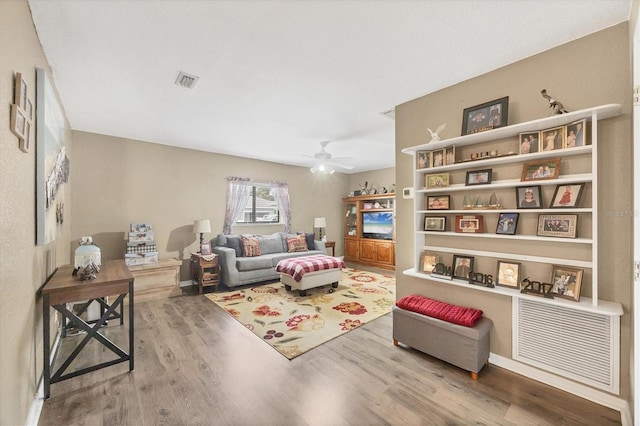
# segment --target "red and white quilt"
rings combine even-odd
[[[346,268],[346,265],[342,259],[326,255],[319,254],[286,259],[280,260],[276,266],[277,272],[289,275],[297,282],[301,281],[305,273],[309,272],[313,272],[331,269],[339,269]]]

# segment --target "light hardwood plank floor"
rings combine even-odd
[[[192,290],[185,293],[137,301],[135,309],[135,370],[129,374],[127,362],[51,385],[51,397],[44,404],[38,425],[386,425],[417,424],[428,425],[599,425],[620,424],[620,413],[492,365],[485,366],[476,382],[468,373],[410,348],[393,346],[391,313],[289,361],[258,338],[215,304]],[[91,343],[77,360],[77,367],[110,355],[101,346]],[[109,325],[104,331],[122,347],[127,348],[126,326]],[[61,351],[69,350],[73,339],[66,339]]]

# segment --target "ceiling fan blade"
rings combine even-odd
[[[354,159],[351,157],[331,157],[331,158],[327,160],[332,161],[349,161]]]
[[[354,166],[346,164],[338,163],[334,163],[330,161],[328,161],[324,163],[333,167],[339,168],[347,170],[350,170],[354,168]]]

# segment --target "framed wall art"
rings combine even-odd
[[[432,272],[436,264],[440,262],[440,256],[430,253],[426,252],[422,252],[420,256],[420,272],[428,273]]]
[[[492,179],[492,169],[483,169],[485,170],[467,171],[466,173],[465,186],[477,185],[490,184]]]
[[[567,238],[576,238],[577,234],[577,225],[578,215],[576,214],[559,215],[547,214],[540,214],[538,217],[538,222],[537,235],[541,236]]]
[[[473,256],[453,255],[452,272],[452,278],[462,279],[467,280],[469,276],[469,272],[473,271],[474,257]]]
[[[457,215],[456,217],[455,232],[462,233],[483,233],[483,215]]]
[[[540,134],[539,130],[536,132],[532,132],[520,133],[519,138],[519,154],[526,154],[539,152]]]
[[[543,180],[548,179],[557,179],[559,175],[561,158],[554,158],[552,159],[548,159],[526,162],[523,165],[521,175],[521,181]]]
[[[520,288],[520,268],[521,264],[517,262],[505,261],[497,260],[497,274],[496,285],[518,289]]]
[[[431,189],[447,187],[449,186],[449,173],[440,173],[438,174],[431,174],[425,175],[425,186],[427,189]]]
[[[587,141],[585,136],[587,128],[587,120],[580,120],[565,126],[565,133],[564,148],[570,148],[579,147],[587,145]]]
[[[419,169],[430,168],[432,163],[431,160],[431,151],[417,151],[416,156],[416,169]]]
[[[574,208],[578,207],[579,203],[585,184],[583,183],[575,183],[577,184],[557,185],[551,202],[548,208]]]
[[[466,135],[485,131],[506,126],[508,117],[508,96],[488,102],[464,109],[463,114],[462,135]]]
[[[558,150],[564,148],[564,144],[565,130],[564,126],[554,128],[545,130],[542,130],[540,151],[549,151]]]
[[[424,231],[435,231],[442,232],[446,230],[446,216],[434,216],[425,218],[424,227]]]
[[[445,149],[441,149],[439,150],[432,151],[432,167],[439,167],[444,165],[445,157]]]
[[[509,235],[515,235],[519,218],[519,213],[500,213],[497,224],[496,230],[496,234]]]
[[[554,265],[552,270],[551,281],[552,286],[550,293],[557,297],[573,300],[579,303],[583,274],[583,270],[581,269],[571,267]]]
[[[427,210],[450,210],[450,195],[442,195],[440,196],[427,196]]]
[[[451,146],[445,148],[444,151],[444,157],[443,162],[444,160],[444,165],[448,165],[455,164],[455,145],[451,145]]]
[[[523,209],[542,208],[542,194],[540,185],[532,185],[524,187],[516,187],[516,200],[518,209]]]

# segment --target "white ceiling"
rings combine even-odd
[[[551,0],[305,1],[143,1],[29,0],[34,22],[72,129],[293,165],[311,165],[312,160],[304,157],[320,150],[320,141],[330,140],[327,151],[338,157],[353,156],[351,173],[394,166],[394,121],[380,114],[402,103],[630,19],[631,0]],[[180,70],[201,77],[192,91],[174,84]],[[430,140],[427,129],[442,123],[428,123],[424,142]]]

